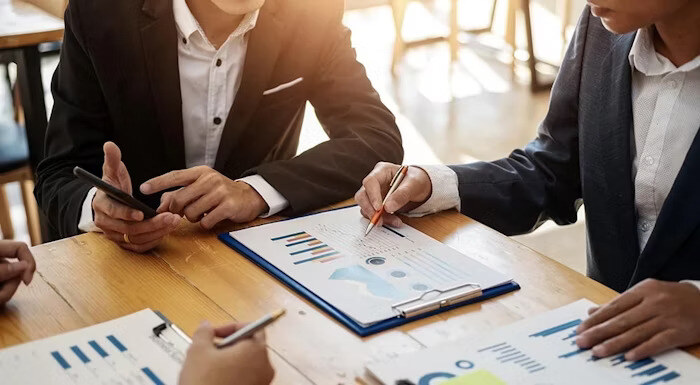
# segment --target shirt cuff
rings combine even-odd
[[[79,220],[78,229],[84,232],[95,232],[102,231],[94,224],[94,215],[92,207],[92,202],[95,196],[97,189],[93,186],[88,192],[83,202],[82,206],[81,215]]]
[[[422,216],[454,208],[460,210],[461,201],[459,196],[457,175],[453,170],[446,166],[442,165],[434,165],[430,166],[418,166],[426,172],[431,180],[432,188],[432,194],[425,203],[408,213],[407,216]]]
[[[239,179],[237,180],[244,182],[252,187],[263,199],[269,207],[269,211],[266,213],[260,216],[262,219],[276,214],[288,207],[289,205],[288,201],[273,187],[261,176],[256,174]]]
[[[695,285],[700,291],[700,281],[688,280],[683,280],[685,281],[681,281],[681,283],[689,283]]]

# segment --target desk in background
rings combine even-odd
[[[602,304],[617,295],[614,291],[454,211],[449,211],[427,217],[406,219],[409,224],[489,266],[514,277],[522,286],[521,290],[480,303],[456,309],[366,338],[358,337],[249,261],[219,241],[214,234],[202,231],[197,225],[185,223],[155,251],[147,256],[126,252],[99,234],[86,234],[34,247],[38,270],[30,287],[21,287],[17,295],[0,314],[0,347],[6,347],[105,321],[148,307],[159,310],[191,334],[203,318],[218,324],[234,321],[250,321],[281,307],[289,311],[285,317],[267,329],[267,340],[270,356],[277,371],[276,384],[350,384],[364,372],[365,363],[488,331],[517,320],[558,307],[583,297]],[[700,346],[689,351],[700,358]]]

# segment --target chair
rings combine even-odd
[[[4,188],[6,184],[13,182],[19,182],[26,215],[29,234],[32,245],[42,244],[41,228],[37,204],[32,192],[34,187],[33,175],[30,167],[27,142],[25,130],[13,122],[0,122],[0,227],[4,239],[14,239],[14,228],[12,223],[8,199]]]

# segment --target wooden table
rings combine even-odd
[[[18,78],[30,151],[30,162],[34,171],[43,154],[44,139],[47,122],[47,116],[44,98],[44,88],[42,83],[40,57],[38,46],[42,43],[59,41],[63,38],[64,25],[63,20],[50,14],[31,4],[25,2],[13,0],[0,0],[0,51],[11,51],[18,66]]]
[[[116,318],[147,307],[160,310],[190,334],[204,318],[216,323],[253,320],[283,306],[289,314],[267,329],[270,356],[277,371],[276,384],[350,384],[361,374],[365,363],[432,346],[446,341],[486,332],[502,325],[558,307],[584,297],[601,304],[617,295],[614,291],[454,211],[450,211],[423,218],[406,219],[409,224],[491,267],[514,277],[522,285],[522,289],[481,303],[460,308],[366,338],[358,337],[249,261],[218,241],[215,235],[185,222],[155,253],[140,255],[124,251],[98,234],[86,234],[34,247],[38,265],[37,275],[29,287],[21,287],[16,296],[0,314],[0,347],[10,346]],[[700,358],[700,348],[696,347],[690,351]]]

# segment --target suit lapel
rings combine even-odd
[[[183,131],[181,97],[177,46],[177,33],[172,8],[172,1],[166,0],[145,0],[142,10],[141,31],[145,61],[159,125],[164,139],[165,149],[171,169],[180,169],[185,167],[184,135]]]
[[[697,200],[700,195],[700,155],[700,131],[696,135],[672,188],[664,203],[650,238],[640,258],[639,264],[633,278],[633,284],[647,277],[654,276],[672,256],[676,254],[686,240],[700,224],[700,205]]]
[[[604,60],[599,80],[598,110],[591,112],[593,125],[599,133],[599,144],[601,148],[601,162],[600,166],[604,173],[608,189],[613,196],[603,198],[609,200],[610,217],[618,231],[619,243],[618,247],[622,254],[616,257],[621,259],[619,266],[626,266],[626,278],[631,276],[639,254],[638,238],[636,230],[636,213],[634,203],[634,188],[632,176],[631,134],[633,126],[633,117],[631,95],[631,70],[628,57],[634,38],[634,34],[621,35],[611,48],[610,53]]]
[[[215,165],[216,170],[224,170],[238,139],[246,128],[270,80],[281,47],[283,35],[283,24],[279,16],[279,5],[277,0],[267,0],[261,10],[256,26],[250,32],[241,83],[225,124],[218,150]]]

